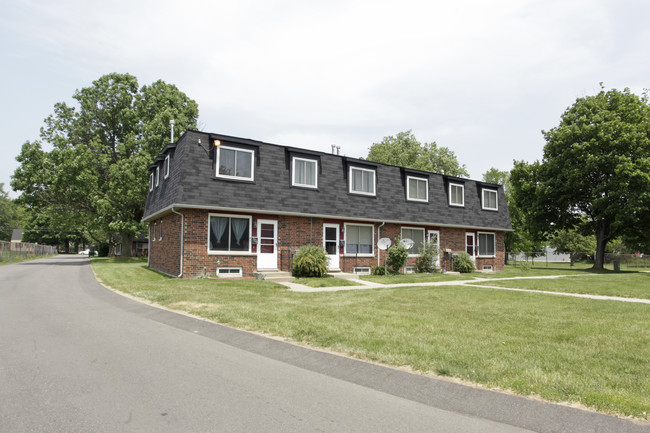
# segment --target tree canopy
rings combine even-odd
[[[427,143],[420,143],[409,129],[408,131],[398,133],[396,136],[385,136],[381,142],[373,144],[369,149],[366,160],[388,164],[454,176],[469,176],[465,165],[459,163],[454,152],[445,147],[438,147],[435,142]]]
[[[14,190],[23,192],[19,199],[33,214],[30,221],[46,223],[60,232],[82,231],[97,242],[104,242],[118,232],[124,245],[130,245],[134,235],[146,229],[141,222],[148,185],[148,166],[170,140],[170,120],[174,119],[178,134],[196,126],[198,115],[198,105],[174,86],[159,80],[148,86],[139,87],[136,77],[129,74],[110,73],[101,77],[88,87],[77,90],[73,96],[78,106],[70,106],[63,102],[55,104],[54,113],[45,119],[41,132],[41,141],[25,142],[17,159],[20,165],[14,173],[11,184]],[[130,248],[122,248],[122,255],[130,255]],[[43,142],[52,150],[44,150]]]
[[[546,142],[542,160],[533,163],[517,162],[511,174],[511,182],[515,199],[528,216],[534,229],[549,236],[560,230],[579,229],[584,235],[592,234],[596,235],[596,251],[594,268],[601,269],[604,264],[604,253],[608,242],[620,236],[641,241],[649,236],[647,228],[650,223],[650,109],[646,95],[639,97],[628,90],[602,90],[596,95],[579,98],[563,113],[559,126],[543,132]]]
[[[22,224],[21,220],[22,216],[22,208],[15,203],[4,189],[4,183],[0,183],[0,241],[10,241],[13,229],[18,228],[22,228]]]

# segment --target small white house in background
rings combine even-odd
[[[11,239],[11,243],[21,243],[22,241],[22,236],[23,230],[21,229],[13,229]]]

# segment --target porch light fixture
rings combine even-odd
[[[217,146],[221,145],[221,141],[219,140],[214,140],[214,147],[219,147]]]

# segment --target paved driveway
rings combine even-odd
[[[151,307],[113,293],[96,283],[86,257],[63,256],[0,267],[0,432],[418,432],[650,432],[648,428],[621,419],[450,383],[312,350]]]

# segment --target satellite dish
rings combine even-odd
[[[391,244],[391,242],[390,238],[380,238],[377,243],[378,248],[381,250],[385,250],[389,248]]]
[[[412,240],[408,238],[406,238],[401,240],[401,244],[408,250],[410,250],[413,246],[415,242]]]

